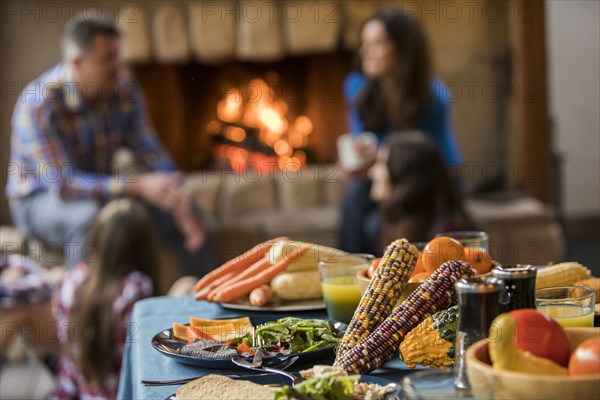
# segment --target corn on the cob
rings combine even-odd
[[[404,238],[393,242],[388,246],[358,306],[337,350],[338,357],[364,339],[391,314],[393,309],[398,302],[403,291],[414,269],[418,256],[418,250]]]
[[[448,261],[441,266],[422,284],[374,331],[364,340],[351,349],[336,358],[335,365],[340,366],[349,373],[368,373],[379,367],[393,357],[405,335],[427,317],[437,311],[443,310],[456,303],[456,293],[453,285],[461,278],[471,277],[473,273],[470,265],[463,261]]]
[[[581,286],[589,288],[595,291],[595,302],[596,304],[600,303],[600,278],[590,278],[592,279],[587,279],[575,282],[573,285],[576,286]],[[583,295],[583,293],[579,295],[579,296]]]
[[[590,270],[579,263],[575,262],[566,262],[539,269],[537,272],[536,283],[536,289],[555,286],[560,286],[571,285],[580,280],[587,279],[591,276]]]

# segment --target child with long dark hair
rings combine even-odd
[[[60,399],[97,398],[116,398],[119,376],[126,335],[133,305],[138,300],[152,296],[156,287],[158,270],[157,237],[151,222],[144,207],[129,199],[120,199],[108,203],[99,213],[90,232],[85,260],[66,273],[62,286],[53,299],[53,310],[61,332],[62,352],[59,364],[57,387],[54,396]]]
[[[440,232],[472,229],[473,225],[463,206],[461,199],[457,194],[448,173],[441,153],[436,144],[430,136],[420,131],[405,131],[392,134],[378,150],[375,163],[368,172],[372,182],[370,198],[379,204],[379,210],[381,231],[372,245],[383,251],[383,245],[402,237],[414,242],[427,242]]]

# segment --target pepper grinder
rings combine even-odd
[[[536,280],[537,271],[536,267],[529,265],[523,265],[518,264],[514,265],[505,265],[496,267],[492,269],[492,275],[496,278],[501,279],[504,283],[508,301],[501,311],[506,312],[518,309],[529,308],[536,308],[535,298]]]
[[[464,389],[470,388],[466,372],[465,355],[467,348],[475,342],[488,336],[490,326],[494,318],[502,312],[501,305],[504,288],[504,284],[502,280],[492,277],[474,277],[469,279],[461,279],[455,285],[458,297],[459,313],[455,346],[454,384],[457,388]]]

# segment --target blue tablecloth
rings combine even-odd
[[[266,317],[265,312],[255,313],[225,309],[216,304],[205,302],[197,302],[191,297],[158,297],[137,302],[132,313],[132,328],[129,333],[129,337],[125,347],[118,395],[118,399],[164,399],[177,390],[178,386],[143,386],[139,380],[167,380],[198,376],[211,373],[247,375],[253,372],[241,370],[216,370],[191,366],[179,363],[161,354],[151,347],[151,339],[157,333],[171,326],[173,322],[186,323],[191,315],[204,318],[219,318],[245,315]],[[392,360],[383,367],[373,372],[374,375],[400,383],[403,376],[414,371],[409,369],[399,360]],[[292,313],[295,317],[326,319],[325,310],[319,311]],[[309,365],[293,365],[289,370],[307,369]],[[291,314],[274,314],[267,314],[275,319]],[[334,359],[329,359],[322,363],[331,363]]]

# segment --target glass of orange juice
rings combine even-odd
[[[331,320],[349,323],[359,303],[362,296],[358,286],[356,273],[367,268],[369,264],[375,257],[369,254],[350,254],[336,256],[319,262],[319,267],[321,278],[321,286],[328,316]]]
[[[536,290],[536,306],[537,310],[550,316],[563,327],[593,327],[594,319],[594,315],[595,293],[593,289],[580,286],[564,286],[560,287],[554,287],[544,288]]]

